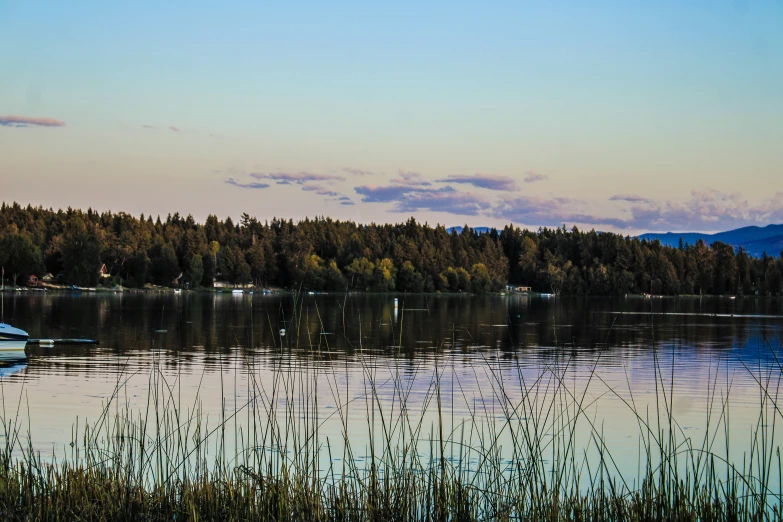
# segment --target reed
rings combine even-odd
[[[277,346],[274,375],[262,382],[252,370],[243,376],[247,399],[213,419],[204,414],[200,398],[185,404],[177,385],[158,364],[150,372],[146,407],[132,407],[121,399],[126,376],[121,375],[98,420],[74,423],[72,442],[62,456],[41,456],[19,424],[20,407],[4,408],[0,457],[0,520],[205,520],[430,521],[513,520],[678,521],[781,520],[781,459],[774,432],[781,413],[776,401],[782,367],[776,358],[777,375],[757,376],[761,405],[758,421],[741,463],[730,460],[729,398],[712,391],[706,436],[697,440],[687,437],[672,413],[674,398],[668,373],[674,370],[656,358],[657,405],[654,411],[637,409],[635,400],[617,392],[634,416],[639,429],[640,459],[638,476],[631,480],[621,474],[601,425],[586,412],[594,398],[565,382],[571,359],[554,361],[530,382],[519,367],[518,378],[511,381],[485,359],[488,381],[466,419],[453,419],[444,394],[459,395],[460,385],[445,356],[436,351],[430,373],[414,373],[394,354],[384,357],[367,355],[359,343],[356,357],[361,364],[363,388],[350,396],[338,362],[323,367],[311,363],[330,357],[325,337],[288,336]],[[324,433],[324,397],[338,405],[328,416],[342,427],[338,433]],[[290,320],[293,330],[311,314],[299,305]],[[600,354],[595,360],[589,379],[600,381]],[[290,343],[306,347],[308,356],[293,354]],[[349,412],[363,411],[364,423],[349,420]],[[588,436],[588,445],[577,444],[577,429]],[[354,440],[360,431],[367,445],[358,448]],[[428,382],[423,396],[414,383]]]

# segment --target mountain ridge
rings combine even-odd
[[[765,226],[748,226],[721,232],[713,233],[687,232],[650,232],[638,235],[639,239],[651,241],[659,240],[663,245],[677,247],[681,238],[683,243],[693,245],[701,238],[708,246],[719,241],[730,245],[737,249],[741,247],[751,255],[755,257],[761,257],[765,253],[773,257],[777,257],[783,253],[783,224],[770,224]],[[493,227],[471,227],[471,229],[479,234],[489,232]],[[460,234],[464,230],[462,226],[447,227],[449,233],[455,231]]]
[[[647,233],[639,235],[639,239],[658,240],[663,244],[669,246],[678,246],[681,238],[683,243],[694,244],[701,238],[708,246],[719,241],[730,245],[737,249],[741,247],[751,255],[758,257],[762,256],[765,252],[770,256],[777,257],[783,249],[783,224],[770,224],[763,227],[755,226],[749,226],[711,234],[694,232],[683,232]]]

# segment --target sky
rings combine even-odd
[[[633,234],[648,231],[716,231],[783,221],[783,0],[625,1],[397,2],[79,1],[0,0],[0,201],[160,215],[177,212],[203,220],[208,214],[236,218],[244,211],[261,219],[325,216],[362,222],[400,222],[412,217],[431,224],[483,226],[575,226]]]

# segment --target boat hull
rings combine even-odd
[[[22,341],[26,342],[29,338],[29,334],[22,330],[0,322],[0,343],[7,342],[15,342]]]

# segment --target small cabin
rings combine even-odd
[[[40,282],[37,276],[34,275],[30,275],[27,281],[26,285],[29,287],[34,287],[39,286]]]
[[[105,264],[102,264],[99,270],[99,277],[102,278],[106,278],[111,277],[111,275]]]

